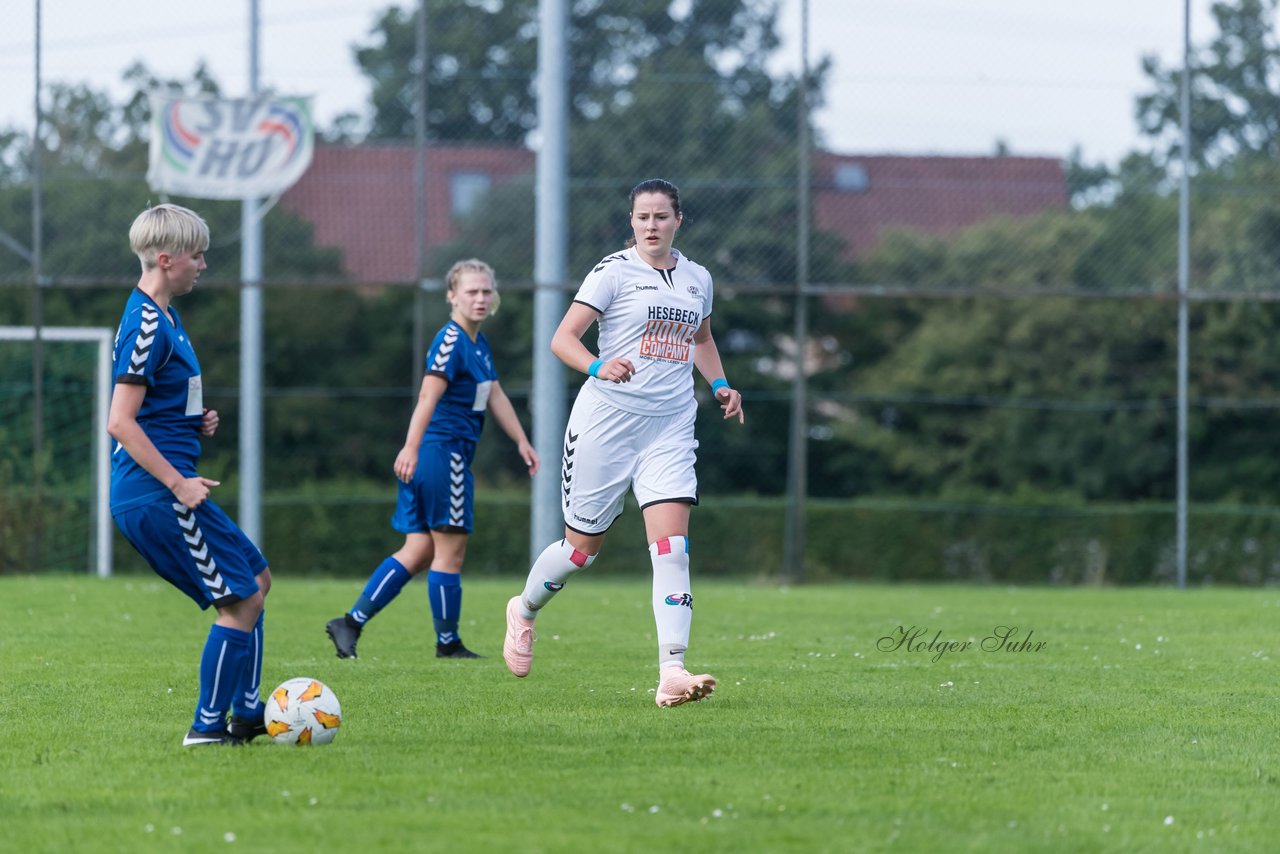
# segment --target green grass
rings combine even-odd
[[[649,851],[673,848],[707,851],[1271,851],[1280,783],[1276,664],[1280,592],[1274,590],[1054,589],[845,585],[784,589],[729,582],[698,582],[691,664],[717,674],[721,687],[708,702],[663,711],[653,705],[655,647],[647,581],[575,580],[542,617],[532,676],[520,681],[507,674],[500,657],[503,604],[518,580],[468,582],[463,637],[486,661],[436,661],[424,588],[415,584],[365,632],[359,661],[337,661],[321,627],[355,598],[359,583],[292,579],[280,572],[270,598],[264,692],[285,678],[308,675],[330,683],[343,703],[344,729],[329,747],[298,749],[260,742],[241,748],[180,748],[195,703],[196,665],[209,620],[173,590],[153,578],[1,577],[0,582],[0,848],[18,851]],[[876,647],[901,626],[976,646],[943,654]],[[1001,624],[1046,645],[1038,651],[983,651],[979,643]]]

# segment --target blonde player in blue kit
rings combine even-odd
[[[525,677],[531,670],[534,619],[571,577],[593,563],[608,529],[622,511],[626,490],[632,489],[642,509],[653,570],[652,604],[657,631],[659,678],[655,701],[661,708],[699,700],[711,694],[717,682],[710,674],[689,674],[684,661],[690,635],[693,601],[690,587],[688,526],[691,506],[697,503],[694,366],[708,382],[727,419],[745,421],[740,394],[729,386],[711,330],[712,280],[706,269],[680,254],[672,245],[683,218],[678,189],[668,181],[653,178],[636,186],[630,193],[632,238],[625,250],[605,257],[586,277],[553,338],[551,350],[570,367],[589,375],[572,408],[565,436],[561,486],[566,537],[548,546],[532,565],[523,593],[508,601],[504,660],[514,676]],[[593,322],[599,322],[599,357],[589,351],[580,339]]]
[[[411,578],[427,570],[428,593],[437,640],[436,655],[442,658],[480,658],[464,645],[458,631],[462,597],[461,572],[473,519],[474,483],[470,468],[488,409],[517,448],[532,477],[540,463],[502,387],[480,324],[496,310],[499,300],[493,268],[476,258],[455,263],[446,276],[446,294],[452,308],[450,320],[436,335],[426,356],[426,370],[404,445],[393,465],[398,482],[398,500],[391,527],[405,535],[404,545],[375,569],[349,612],[325,625],[339,658],[357,658],[356,644],[366,624],[395,598]]]
[[[262,553],[211,499],[211,489],[220,484],[197,474],[202,438],[215,435],[219,415],[203,406],[201,370],[191,341],[171,300],[190,292],[204,269],[210,231],[202,218],[186,208],[164,204],[147,209],[135,219],[129,233],[131,247],[142,263],[142,276],[128,301],[117,332],[114,355],[115,384],[108,419],[108,431],[114,439],[110,497],[111,513],[122,533],[160,576],[194,600],[201,609],[214,608],[218,613],[205,643],[199,667],[200,689],[194,721],[182,745],[238,744],[264,733],[264,707],[259,695],[263,647],[264,599],[271,586],[271,575]]]

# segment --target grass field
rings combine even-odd
[[[278,578],[269,600],[264,692],[287,677],[310,675],[330,683],[343,703],[344,727],[332,746],[298,749],[259,741],[242,748],[180,748],[194,705],[197,661],[209,621],[176,592],[150,577],[0,577],[0,848],[16,851],[738,851],[1273,851],[1280,772],[1276,660],[1280,590],[1054,589],[845,585],[786,589],[721,582],[699,582],[690,665],[716,673],[722,687],[706,702],[662,711],[653,704],[655,648],[646,581],[576,580],[541,617],[532,676],[520,681],[507,674],[500,657],[503,605],[519,581],[467,583],[463,637],[486,661],[436,661],[424,585],[414,583],[364,634],[359,662],[336,660],[322,624],[351,604],[359,584]]]

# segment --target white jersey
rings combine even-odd
[[[657,270],[642,259],[635,247],[604,257],[585,278],[574,300],[599,311],[599,357],[605,361],[621,357],[630,360],[637,371],[627,384],[590,378],[586,381],[597,396],[620,410],[642,414],[667,414],[680,410],[693,396],[694,333],[712,312],[712,279],[707,269],[672,250],[677,262],[672,270]]]

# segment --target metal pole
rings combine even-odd
[[[1176,564],[1178,589],[1185,588],[1187,581],[1187,561],[1188,449],[1188,396],[1189,330],[1188,307],[1189,274],[1190,114],[1190,68],[1191,60],[1190,25],[1190,0],[1184,0],[1184,64],[1182,72],[1181,105],[1181,174],[1179,198],[1178,293],[1177,420],[1177,457]]]
[[[797,240],[797,267],[794,303],[795,374],[792,385],[789,439],[789,458],[788,495],[784,550],[785,575],[793,583],[803,582],[805,573],[804,565],[807,485],[807,387],[806,364],[808,333],[808,305],[805,290],[809,281],[810,205],[810,156],[808,91],[809,83],[808,37],[809,9],[808,0],[801,0],[801,50],[802,68],[798,101]]]
[[[42,0],[36,0],[35,7],[34,113],[35,127],[32,143],[32,247],[31,258],[33,281],[33,323],[34,329],[32,374],[33,386],[33,420],[32,451],[33,505],[31,536],[31,570],[40,570],[43,563],[43,459],[44,409],[43,376],[44,277],[42,256],[43,248],[43,143],[42,134],[43,116],[41,102],[42,76]]]
[[[97,340],[97,357],[95,407],[95,440],[93,444],[94,486],[94,529],[95,543],[93,569],[99,577],[109,577],[112,573],[113,526],[109,510],[110,490],[110,438],[107,433],[108,412],[112,383],[112,361],[114,336],[105,330]]]
[[[416,275],[418,286],[414,292],[413,328],[413,359],[410,386],[415,397],[424,370],[425,350],[425,285],[427,261],[427,215],[426,188],[428,61],[427,46],[427,0],[420,0],[415,35],[415,47],[418,70],[414,120],[415,140],[415,217]]]
[[[549,344],[563,312],[563,298],[560,289],[566,278],[567,257],[568,85],[567,75],[568,19],[566,0],[539,0],[538,80],[537,84],[540,146],[537,152],[535,266],[533,409],[533,440],[543,465],[532,486],[530,557],[531,562],[548,543],[562,537],[564,528],[559,495],[561,447],[565,423],[564,366],[550,353]]]
[[[262,492],[262,327],[262,221],[258,212],[260,199],[247,197],[242,204],[242,255],[240,401],[240,496],[238,521],[245,534],[259,546],[263,547],[261,502]],[[257,98],[259,93],[259,0],[249,0],[249,98]]]

